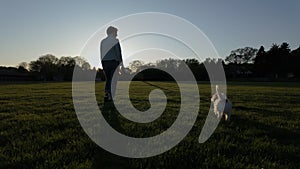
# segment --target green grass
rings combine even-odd
[[[116,156],[100,148],[85,134],[78,121],[73,107],[71,83],[36,83],[32,84],[0,84],[0,168],[123,168],[236,168],[288,168],[299,168],[300,164],[300,83],[229,83],[227,93],[233,104],[232,122],[221,121],[217,129],[210,139],[203,144],[198,144],[198,138],[210,106],[210,84],[204,83],[199,85],[201,99],[199,115],[190,133],[177,146],[161,155],[143,159],[132,159]],[[177,83],[155,82],[146,83],[133,81],[130,90],[132,104],[139,110],[145,110],[149,108],[148,95],[150,91],[158,86],[164,90],[168,99],[168,104],[166,110],[160,118],[148,124],[138,124],[125,119],[117,113],[112,104],[106,105],[109,111],[105,116],[117,130],[127,135],[137,137],[147,137],[156,135],[167,129],[175,120],[179,110],[180,100]],[[100,108],[103,109],[103,93],[104,83],[96,83],[97,100]],[[112,118],[109,114],[117,115]]]

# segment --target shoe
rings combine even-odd
[[[105,93],[104,100],[104,102],[108,102],[109,100],[109,94],[107,93]]]
[[[108,93],[106,93],[104,97],[104,102],[108,102],[112,101],[112,98],[110,94]]]
[[[108,97],[106,96],[104,96],[104,102],[108,102]]]

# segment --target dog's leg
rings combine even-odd
[[[218,116],[218,112],[217,107],[214,103],[214,113],[217,117]]]
[[[228,119],[228,115],[226,113],[225,115],[225,121],[229,120]]]
[[[228,121],[230,121],[231,115],[231,111],[229,111],[228,114]]]
[[[222,118],[223,114],[223,112],[217,111],[218,113],[217,114],[217,118]]]
[[[220,114],[219,111],[216,111],[217,118],[219,118]]]
[[[214,112],[217,117],[219,113],[216,109]]]

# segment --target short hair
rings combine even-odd
[[[112,26],[109,26],[106,31],[107,35],[114,33],[118,31],[118,29]]]

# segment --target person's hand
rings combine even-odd
[[[124,71],[125,69],[123,62],[121,65],[121,71]]]
[[[123,64],[124,63],[121,63],[119,71],[119,74],[123,74],[125,72],[125,68]]]

